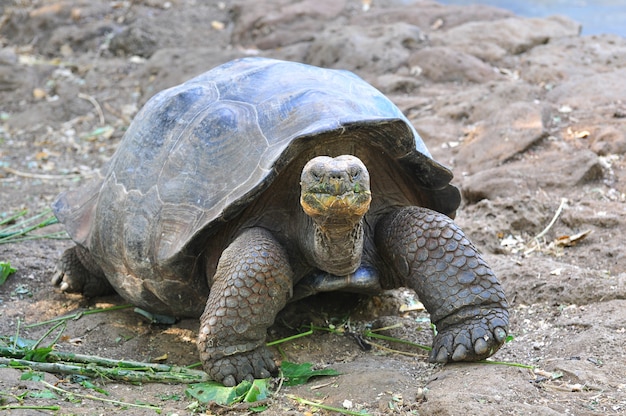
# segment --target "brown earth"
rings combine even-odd
[[[203,2],[195,0],[76,1],[18,0],[1,3],[0,40],[0,216],[26,208],[33,214],[47,207],[59,191],[79,185],[110,157],[134,114],[151,95],[233,58],[256,54],[354,71],[388,95],[410,118],[437,160],[453,168],[465,201],[456,219],[483,252],[503,283],[512,307],[511,330],[514,337],[492,359],[535,366],[535,371],[513,366],[476,364],[430,365],[419,350],[417,358],[379,349],[363,352],[351,338],[319,333],[282,346],[288,360],[338,369],[342,376],[315,380],[301,387],[283,388],[269,400],[268,414],[329,414],[295,402],[288,393],[341,408],[346,400],[372,414],[481,415],[524,414],[561,415],[623,414],[626,410],[626,259],[624,248],[626,229],[626,40],[614,35],[579,36],[580,25],[565,18],[523,19],[499,9],[477,6],[442,6],[432,1],[288,0]],[[199,361],[195,347],[196,321],[186,320],[171,326],[151,325],[130,309],[91,315],[68,322],[57,349],[112,358],[149,361],[167,353],[167,363],[186,365]],[[41,240],[0,245],[0,261],[9,261],[17,270],[0,289],[0,335],[15,335],[19,323],[32,323],[93,307],[122,304],[118,297],[89,300],[56,292],[49,285],[56,260],[71,241]],[[370,321],[376,325],[403,324],[394,336],[430,343],[424,312],[401,313],[394,307],[412,297],[401,291],[361,303],[351,320],[355,325]],[[150,384],[138,385],[97,380],[113,399],[131,402],[138,400],[160,406],[163,414],[212,413],[223,409],[197,407],[184,395],[185,385]],[[128,409],[98,401],[26,398],[24,405],[59,404],[61,411],[13,410],[11,414],[155,414],[154,410]],[[0,367],[0,396],[7,405],[27,389],[44,390],[42,382],[20,380],[21,371]],[[324,326],[340,315],[326,299],[316,300],[308,319]],[[59,375],[46,374],[46,380],[72,392],[99,395]],[[37,339],[46,328],[19,329],[22,337]],[[270,331],[270,340],[289,332],[282,324]],[[567,242],[587,230],[586,238]],[[557,220],[543,233],[557,212]]]

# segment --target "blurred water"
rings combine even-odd
[[[556,14],[567,16],[583,25],[582,34],[586,35],[606,33],[617,34],[626,38],[626,0],[436,0],[443,4],[450,4],[463,5],[481,3],[510,10],[519,15],[529,17],[545,17]]]

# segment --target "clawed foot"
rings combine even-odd
[[[85,278],[88,274],[88,272],[80,262],[75,253],[75,248],[66,250],[61,258],[56,265],[55,271],[51,281],[54,286],[59,288],[62,292],[73,293],[82,293],[85,285]]]
[[[204,369],[213,380],[223,383],[227,387],[234,386],[244,380],[252,381],[256,378],[257,379],[267,378],[277,373],[278,369],[273,359],[271,352],[264,347],[256,348],[258,349],[243,353],[239,353],[213,360],[204,361]]]
[[[52,284],[57,287],[63,292],[70,293],[78,293],[82,292],[82,288],[84,285],[83,279],[78,279],[73,276],[69,273],[62,269],[57,265],[52,276]]]
[[[478,317],[445,328],[437,334],[433,342],[433,348],[429,356],[429,361],[439,363],[466,361],[478,361],[486,358],[494,354],[501,346],[505,341],[507,337],[507,322],[496,314],[495,316],[485,317]]]
[[[65,251],[58,262],[53,276],[51,282],[54,286],[59,288],[62,292],[71,293],[81,293],[87,297],[91,297],[108,294],[113,292],[113,288],[102,273],[93,266],[94,270],[88,270],[80,259],[81,255],[84,259],[89,253],[79,253],[80,248],[76,246]]]

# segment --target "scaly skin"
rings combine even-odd
[[[390,214],[379,222],[376,228],[376,243],[382,257],[400,279],[396,284],[413,288],[428,311],[438,331],[429,358],[430,362],[471,361],[481,360],[495,353],[503,343],[507,335],[508,321],[507,302],[503,291],[495,276],[476,249],[456,224],[445,215],[421,207],[407,207]]]
[[[95,262],[87,249],[77,245],[66,250],[58,262],[52,280],[53,285],[59,287],[62,291],[72,293],[81,293],[87,297],[94,297],[109,294],[114,292],[114,290],[99,267]]]
[[[285,305],[292,291],[293,272],[290,268],[286,252],[266,229],[252,228],[245,231],[225,250],[220,258],[205,311],[200,319],[201,325],[198,338],[198,346],[205,371],[215,380],[227,386],[233,386],[242,381],[268,377],[278,370],[272,355],[264,346],[267,328],[273,324],[276,315]]]

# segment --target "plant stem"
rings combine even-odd
[[[203,371],[191,370],[175,366],[170,366],[168,371],[156,371],[148,366],[144,363],[139,367],[122,366],[118,367],[105,366],[97,365],[92,362],[86,362],[82,365],[57,362],[50,363],[48,362],[43,363],[20,359],[0,357],[0,365],[5,365],[14,368],[26,368],[44,372],[64,374],[75,374],[93,377],[99,377],[128,382],[142,382],[187,383],[206,382],[210,380],[207,374]],[[96,357],[96,361],[100,358]]]
[[[108,399],[102,398],[96,396],[77,393],[73,392],[69,392],[42,380],[41,383],[54,390],[70,396],[80,397],[91,400],[104,402],[124,406],[128,406],[140,408],[149,409],[155,410],[160,413],[161,408],[157,406],[145,404],[137,404],[131,403]]]
[[[303,337],[308,336],[313,334],[313,329],[309,329],[311,330],[305,332],[273,341],[266,343],[266,346],[272,346],[297,339]]]
[[[16,240],[19,236],[24,236],[31,231],[58,223],[58,221],[54,215],[52,215],[51,210],[48,209],[32,217],[27,218],[20,222],[5,228],[0,233],[0,244]],[[21,212],[12,216],[9,220],[12,220],[21,216],[25,215],[26,211],[21,211]],[[45,216],[49,216],[35,225],[29,225]]]
[[[9,223],[13,221],[22,216],[24,216],[27,212],[27,210],[23,210],[11,216],[0,221],[0,225],[8,224]]]
[[[16,405],[8,404],[10,405],[6,405],[0,406],[0,410],[22,410],[20,409],[29,410],[47,410],[56,411],[60,410],[60,406],[56,405],[45,406],[27,405],[22,405],[14,404]]]
[[[416,347],[427,351],[431,351],[432,349],[431,347],[420,344],[414,343],[410,341],[392,337],[387,336],[375,333],[369,330],[364,332],[364,336],[374,338],[380,339],[393,342],[401,343]]]
[[[74,314],[55,318],[48,320],[36,323],[25,325],[24,328],[30,328],[60,321],[76,320],[85,315],[89,315],[98,313],[118,310],[130,308],[134,306],[130,304],[126,304],[124,305],[118,305],[106,308],[101,308],[78,312]]]
[[[49,329],[36,341],[34,345],[33,345],[28,348],[33,350],[37,348],[41,342],[51,334],[56,328],[61,327],[63,327],[62,328],[52,343],[50,343],[51,346],[55,344],[60,338],[67,325],[66,321],[62,321],[60,322],[59,322],[54,325]]]
[[[516,367],[528,369],[535,369],[535,366],[518,363],[506,362],[497,361],[485,360],[480,360],[482,361],[477,361],[477,363],[485,364],[502,365]]]

